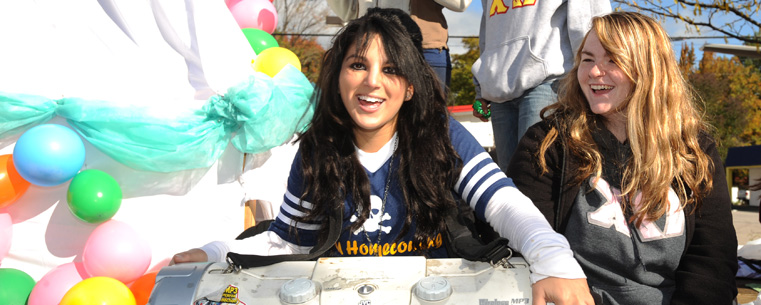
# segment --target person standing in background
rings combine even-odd
[[[464,12],[470,4],[472,0],[396,0],[392,1],[374,0],[328,0],[328,5],[344,23],[357,18],[366,13],[368,8],[376,7],[391,8],[397,8],[409,13],[420,29],[423,37],[422,44],[425,59],[434,70],[445,90],[449,87],[451,78],[451,62],[448,45],[448,27],[446,19],[443,13],[444,8],[457,12]]]
[[[591,17],[611,12],[610,0],[595,0],[579,1],[555,0],[511,1],[495,0],[482,0],[483,11],[479,36],[480,57],[473,65],[472,70],[477,98],[474,104],[474,116],[486,122],[491,114],[497,160],[500,170],[505,171],[520,139],[529,127],[540,121],[539,113],[541,109],[555,102],[557,98],[555,81],[572,68],[575,52],[589,29]]]
[[[756,183],[752,185],[751,185],[749,189],[752,191],[756,191],[761,190],[761,179],[758,179]],[[761,224],[761,202],[759,202],[759,221]]]

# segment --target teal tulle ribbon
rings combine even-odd
[[[12,136],[49,120],[57,115],[63,117],[87,141],[104,153],[119,162],[135,169],[159,172],[170,172],[211,166],[221,155],[229,143],[243,153],[260,153],[282,144],[291,138],[294,133],[305,131],[314,112],[311,98],[315,88],[297,68],[288,65],[273,78],[258,73],[242,83],[229,89],[224,95],[211,97],[200,109],[187,109],[168,112],[155,111],[154,107],[130,107],[105,101],[65,98],[55,100],[35,95],[0,93],[0,140]]]

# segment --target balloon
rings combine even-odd
[[[253,64],[254,70],[261,72],[273,77],[287,64],[291,64],[299,70],[301,70],[301,66],[299,58],[291,51],[282,47],[272,47],[263,51],[258,55]]]
[[[59,304],[66,293],[76,284],[88,277],[81,262],[71,262],[60,265],[49,271],[37,282],[30,294],[28,305],[40,305]]]
[[[105,172],[95,169],[88,169],[77,174],[72,180],[69,186],[67,194],[68,205],[71,212],[78,218],[86,222],[93,223],[100,223],[110,219],[114,216],[120,207],[122,199],[122,192],[120,186],[114,178]]]
[[[228,8],[229,9],[230,9],[235,5],[241,1],[242,0],[225,0],[225,3]]]
[[[109,220],[99,225],[91,234],[85,244],[82,257],[85,269],[89,276],[106,276],[128,283],[135,280],[145,273],[151,262],[152,253],[148,243],[138,235],[134,229],[125,223],[114,220]]]
[[[13,163],[12,154],[0,155],[0,209],[11,204],[23,194],[29,187],[30,183],[22,178],[17,171]]]
[[[12,220],[9,214],[5,213],[0,213],[0,263],[7,254],[8,254],[10,249],[12,237]]]
[[[272,47],[278,47],[279,45],[275,38],[271,35],[263,30],[252,28],[244,28],[242,30],[244,34],[251,46],[254,51],[258,56],[262,51]]]
[[[142,276],[130,285],[130,289],[135,297],[137,305],[145,305],[148,301],[151,293],[155,285],[155,280],[158,272],[150,272]]]
[[[0,268],[0,304],[7,305],[25,305],[33,288],[36,285],[34,279],[26,273],[20,270],[9,268]]]
[[[72,130],[61,125],[51,124],[43,124],[29,129],[19,137],[13,151],[13,162],[16,169],[23,179],[33,184],[41,186],[52,186],[61,184],[72,178],[81,169],[85,159],[85,147],[79,136]]]
[[[278,16],[273,3],[267,0],[233,0],[231,1],[226,1],[228,8],[241,29],[246,28],[254,28],[259,29],[271,34],[277,26],[278,20]]]
[[[125,284],[115,279],[107,277],[93,277],[81,281],[73,286],[62,298],[60,305],[136,305],[134,296]]]

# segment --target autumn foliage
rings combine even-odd
[[[315,37],[310,37],[294,35],[275,35],[275,37],[278,42],[279,46],[289,49],[297,55],[301,61],[302,71],[311,82],[315,82],[318,76],[322,57],[325,52],[324,48],[317,42]]]
[[[685,76],[693,86],[704,103],[706,119],[714,128],[714,136],[719,142],[719,153],[724,158],[729,147],[757,145],[761,144],[761,71],[751,65],[745,65],[736,57],[723,57],[706,51],[696,67],[692,65],[695,59],[694,49],[685,45],[681,55],[680,65]]]

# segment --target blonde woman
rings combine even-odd
[[[531,127],[521,141],[508,169],[518,188],[536,204],[556,230],[566,236],[576,257],[588,278],[588,283],[597,304],[732,304],[737,291],[735,284],[737,239],[732,222],[731,204],[723,174],[724,170],[715,145],[696,105],[696,98],[681,75],[667,34],[655,20],[637,13],[619,12],[592,19],[592,26],[576,56],[573,70],[563,79],[558,102],[544,109],[541,122]]]

